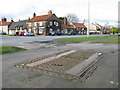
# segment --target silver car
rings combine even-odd
[[[34,36],[35,34],[30,32],[26,32],[25,31],[24,36]]]

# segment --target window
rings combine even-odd
[[[39,23],[36,23],[36,26],[39,26]]]
[[[57,21],[56,24],[57,27],[59,25]]]
[[[31,23],[29,23],[29,26],[31,26]]]
[[[44,24],[41,22],[38,24],[41,26]]]
[[[51,20],[50,25],[51,27],[53,25]]]
[[[34,22],[34,26],[37,26],[36,22],[35,24]]]
[[[22,27],[20,27],[20,30],[22,30]]]
[[[56,22],[54,20],[54,25],[56,25]]]
[[[50,33],[54,32],[53,31],[53,29],[50,29]]]
[[[54,22],[54,25],[57,26],[58,26],[58,22]]]
[[[58,32],[61,30],[57,29]]]

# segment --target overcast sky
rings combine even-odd
[[[10,18],[8,19],[12,18],[15,20],[13,21],[18,21],[19,19],[21,20],[29,18],[27,17],[32,17],[33,12],[34,12],[38,15],[40,15],[47,14],[48,10],[52,10],[58,17],[63,17],[67,15],[69,13],[73,13],[77,15],[79,18],[81,23],[84,19],[87,19],[88,17],[88,0],[0,0],[0,18],[5,17]],[[116,24],[118,19],[118,3],[120,0],[90,0],[90,16],[91,22],[97,22],[101,24],[106,24],[104,23],[109,22],[109,24]]]

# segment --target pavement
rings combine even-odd
[[[20,45],[24,47],[29,48],[29,50],[20,52],[7,54],[1,55],[2,57],[2,87],[5,88],[118,88],[119,83],[118,80],[118,44],[108,44],[100,43],[96,44],[90,43],[66,43],[62,42],[42,43],[40,41],[38,42],[32,42],[32,43],[24,42]],[[91,50],[95,52],[103,52],[104,54],[104,55],[101,62],[99,66],[95,71],[86,81],[81,83],[79,82],[74,81],[58,77],[46,75],[41,74],[38,72],[33,71],[19,68],[14,67],[15,64],[18,64],[22,62],[29,61],[44,56],[56,53],[65,50],[69,50],[67,49],[74,50],[79,50],[84,51]],[[39,46],[41,45],[45,46],[43,47]],[[25,44],[27,43],[27,45]],[[36,48],[33,48],[34,47]]]

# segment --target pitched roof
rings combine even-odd
[[[3,24],[1,20],[0,22],[0,26],[7,26],[12,22],[3,22]]]
[[[102,27],[101,25],[97,23],[97,25],[101,27],[102,29],[103,25]]]
[[[63,28],[70,29],[74,29],[74,26],[73,25],[69,25],[61,24],[62,29]]]
[[[77,28],[86,28],[86,26],[82,23],[73,23],[73,25]]]
[[[38,16],[34,17],[27,22],[41,21],[45,21],[50,17],[55,14],[50,14],[46,15]]]
[[[13,22],[11,23],[9,27],[9,30],[15,30],[17,26],[19,28],[22,27],[24,28],[22,29],[26,29],[27,27],[26,22],[29,20],[21,20],[23,21]]]
[[[92,23],[93,25],[97,27],[102,27],[100,28],[104,27],[100,25],[101,24],[95,23],[96,24]]]

